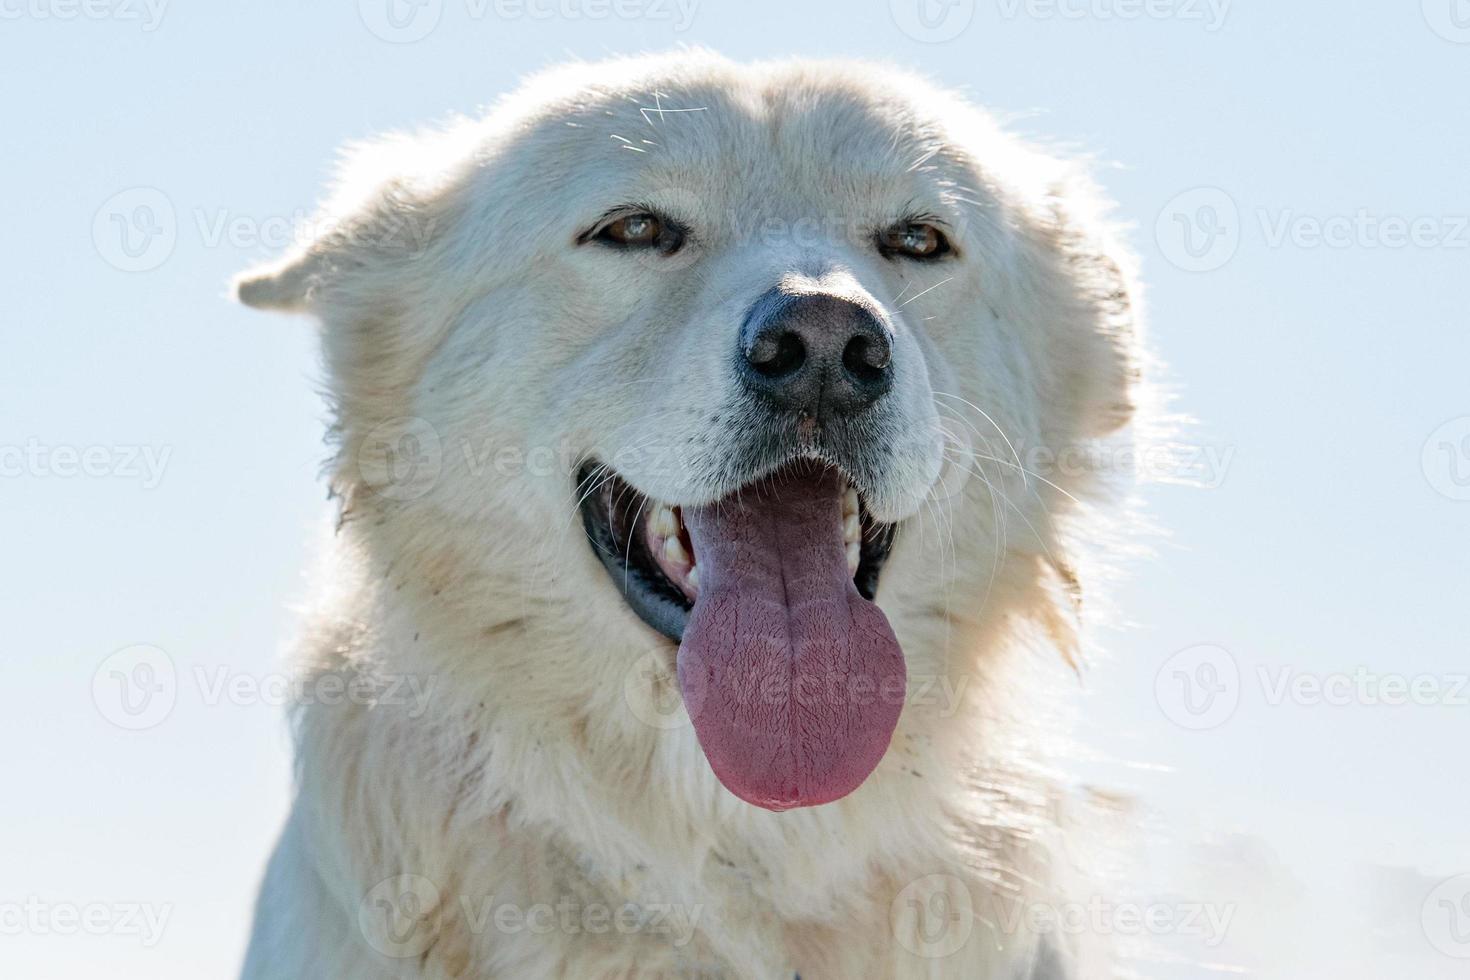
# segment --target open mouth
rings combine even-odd
[[[834,466],[798,460],[712,504],[684,508],[646,498],[618,476],[590,462],[578,474],[583,521],[592,545],[631,608],[649,625],[680,644],[677,663],[681,694],[709,763],[726,787],[749,803],[778,810],[829,802],[850,793],[871,773],[886,750],[902,705],[906,681],[903,656],[886,618],[873,601],[894,537],[894,526],[872,520],[861,495]]]
[[[676,642],[681,642],[689,614],[699,593],[701,570],[682,507],[651,500],[612,472],[588,461],[578,473],[578,493],[584,526],[596,553],[633,610],[650,626]],[[844,560],[858,594],[870,601],[875,599],[881,574],[893,543],[896,526],[873,520],[860,493],[833,469],[838,482]],[[761,496],[763,487],[785,476],[785,470],[758,482],[740,493]],[[803,461],[790,465],[787,470],[831,470],[822,464]]]

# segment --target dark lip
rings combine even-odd
[[[648,499],[609,468],[589,459],[578,468],[574,487],[589,544],[629,606],[647,625],[675,642],[681,642],[692,604],[684,592],[665,576],[647,549],[644,525],[648,512]],[[860,519],[863,529],[859,563],[853,582],[862,597],[874,601],[884,565],[891,552],[897,526],[873,520],[860,492]]]

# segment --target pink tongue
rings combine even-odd
[[[699,567],[699,594],[684,631],[678,657],[679,683],[700,743],[715,774],[730,791],[747,802],[773,810],[827,803],[851,793],[868,777],[886,751],[902,707],[906,674],[901,649],[882,611],[858,593],[844,559],[840,476],[828,468],[809,470],[786,472],[710,506],[683,511]]]

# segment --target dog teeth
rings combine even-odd
[[[846,562],[850,576],[855,575],[861,560],[861,536],[862,536],[859,495],[856,489],[845,484],[842,496],[843,532]]]
[[[675,565],[687,565],[691,564],[689,556],[678,537],[674,536],[666,539],[663,548],[664,558]]]
[[[692,592],[697,592],[699,587],[699,571],[694,558],[682,542],[683,523],[676,507],[657,503],[652,509],[648,522],[654,548],[668,565],[673,566],[670,570]],[[862,528],[858,490],[844,485],[842,496],[843,536],[845,560],[850,575],[855,575],[861,561]]]
[[[651,523],[653,533],[662,538],[673,538],[680,532],[680,521],[672,508],[662,504],[655,510]]]
[[[655,555],[665,567],[666,574],[677,584],[691,594],[698,591],[698,571],[695,565],[695,558],[685,546],[682,537],[684,530],[679,508],[654,501],[647,522],[650,539],[650,546]]]

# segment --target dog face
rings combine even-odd
[[[377,147],[377,177],[349,179],[329,231],[296,255],[239,283],[245,302],[320,315],[342,447],[336,479],[350,517],[367,511],[382,558],[438,569],[441,601],[490,606],[530,592],[548,617],[585,621],[583,659],[561,669],[593,673],[654,633],[677,645],[679,688],[710,767],[736,796],[770,810],[829,802],[851,792],[879,762],[900,717],[906,673],[921,653],[895,631],[941,596],[972,588],[977,602],[998,572],[1020,575],[1004,555],[1008,509],[1040,554],[1055,544],[1053,521],[1082,480],[1074,474],[1032,481],[1018,445],[1058,452],[1113,432],[1129,418],[1134,338],[1127,284],[1081,185],[1063,166],[1004,136],[981,113],[907,76],[854,65],[738,66],[704,54],[565,68],[535,81],[483,121]]]

